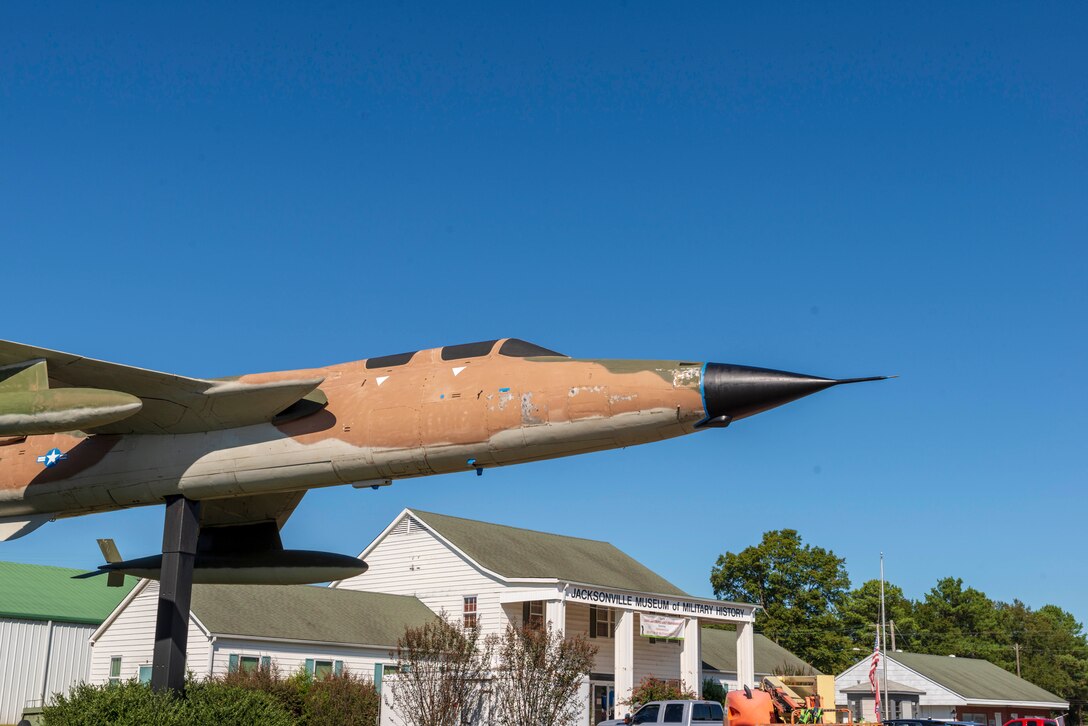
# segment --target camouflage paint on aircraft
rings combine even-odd
[[[720,426],[845,381],[740,366],[673,360],[605,360],[569,358],[514,338],[413,352],[306,370],[248,375],[228,380],[184,378],[0,340],[0,540],[23,535],[49,519],[159,503],[172,494],[206,502],[201,526],[241,525],[273,521],[281,527],[306,489],[344,484],[382,484],[392,480],[513,464],[647,443]]]

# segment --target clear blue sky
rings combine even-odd
[[[787,527],[846,558],[854,583],[876,576],[882,548],[890,579],[918,598],[942,576],[955,575],[997,599],[1058,604],[1087,619],[1085,461],[1088,282],[1088,8],[1082,3],[926,3],[626,4],[350,4],[0,4],[0,214],[6,338],[161,370],[204,377],[303,367],[511,334],[578,356],[708,359],[840,377],[899,373],[899,380],[829,391],[734,426],[656,445],[504,469],[401,482],[381,491],[338,489],[311,492],[283,532],[289,546],[357,553],[404,506],[574,535],[607,539],[694,594],[710,595],[708,574],[717,555],[756,543],[764,530]],[[57,522],[0,549],[1,558],[90,568],[100,561],[94,538],[112,535],[129,557],[158,551],[162,513],[155,508]]]

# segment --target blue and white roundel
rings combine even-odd
[[[37,462],[44,464],[45,468],[50,468],[56,465],[59,461],[67,459],[67,455],[60,451],[59,448],[55,448],[43,455],[37,457]]]

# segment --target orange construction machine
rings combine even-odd
[[[849,709],[835,707],[834,676],[771,676],[763,679],[759,687],[752,689],[746,687],[741,691],[730,691],[727,696],[727,722],[729,726],[768,726],[772,724],[853,724]]]

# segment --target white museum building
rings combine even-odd
[[[584,708],[577,724],[594,724],[605,717],[604,704],[623,702],[635,685],[648,676],[676,681],[699,693],[705,677],[735,689],[784,668],[794,673],[811,667],[766,638],[753,634],[754,605],[691,597],[609,543],[528,530],[408,509],[401,512],[359,555],[370,567],[364,574],[326,586],[194,586],[186,667],[198,676],[223,673],[233,668],[274,662],[283,673],[303,668],[317,674],[347,669],[358,674],[372,674],[380,687],[393,662],[391,652],[405,627],[420,624],[440,613],[481,630],[482,635],[501,634],[510,623],[547,622],[568,635],[583,634],[599,647],[590,677],[582,686]],[[149,677],[158,583],[143,580],[91,636],[90,682]]]

